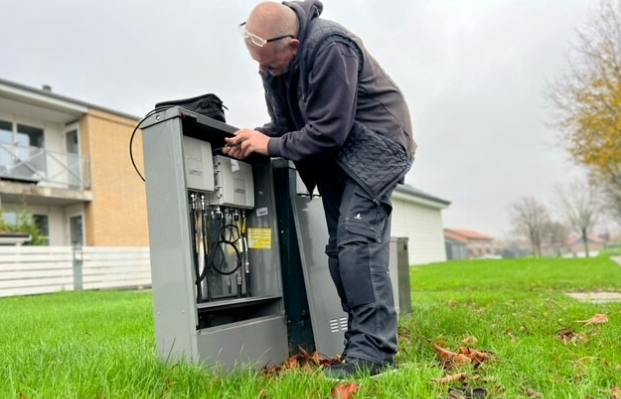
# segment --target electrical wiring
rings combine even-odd
[[[242,238],[237,226],[233,224],[222,224],[222,219],[218,219],[218,222],[213,222],[206,235],[208,240],[211,244],[208,248],[206,266],[200,275],[198,281],[199,282],[206,278],[207,274],[210,269],[219,274],[225,276],[232,275],[242,267],[243,263],[243,255],[238,247],[238,243]],[[223,248],[226,245],[231,246],[235,252],[236,262],[235,267],[231,270],[225,270],[228,266]],[[226,236],[228,231],[229,238]]]
[[[194,271],[196,276],[200,275],[199,262],[199,245],[198,238],[195,234],[194,240],[193,238],[192,243],[193,252],[195,260],[194,265]],[[192,220],[193,224],[194,231],[196,231],[198,227],[198,219],[199,215],[195,208],[196,204],[195,202],[194,194],[192,194],[192,206],[190,212],[190,220]],[[202,288],[200,283],[197,284],[197,300],[203,297]]]
[[[136,133],[140,127],[142,123],[155,113],[160,112],[173,107],[173,105],[166,106],[161,106],[154,109],[148,112],[142,120],[137,124],[132,133],[130,137],[129,146],[129,153],[131,162],[136,172],[141,179],[145,182],[145,179],[139,170],[135,162],[133,154],[133,141]]]

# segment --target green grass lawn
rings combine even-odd
[[[584,304],[565,296],[568,291],[621,291],[621,267],[604,257],[591,259],[471,261],[452,262],[412,268],[413,302],[414,313],[400,319],[399,371],[377,379],[363,379],[357,398],[448,398],[450,388],[466,386],[484,388],[490,398],[528,398],[540,393],[546,398],[610,398],[613,387],[621,387],[621,304]],[[30,399],[44,398],[329,398],[337,383],[326,380],[318,369],[310,372],[286,371],[272,378],[249,370],[229,374],[213,373],[191,364],[162,364],[156,353],[152,299],[151,292],[80,292],[0,299],[0,398]],[[470,347],[492,353],[492,358],[478,367],[464,365],[448,371],[443,368],[433,344],[442,341],[447,349],[457,351],[466,337],[475,337],[478,342]],[[567,326],[574,329],[575,342],[565,345],[556,333]],[[598,325],[575,323],[601,313],[608,315],[610,322]],[[455,373],[465,373],[466,381],[445,385],[435,380]]]

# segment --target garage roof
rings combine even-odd
[[[393,195],[396,198],[404,199],[404,200],[417,203],[442,209],[448,207],[451,203],[450,201],[443,199],[433,195],[427,193],[415,188],[407,184],[398,185]]]

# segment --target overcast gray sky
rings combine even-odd
[[[406,180],[412,186],[453,202],[443,215],[445,227],[462,228],[500,236],[510,229],[509,205],[521,196],[532,195],[550,203],[553,197],[552,186],[583,174],[569,160],[567,154],[554,146],[558,135],[545,124],[547,113],[543,96],[545,82],[552,80],[567,66],[566,55],[577,30],[597,6],[596,0],[381,0],[347,1],[325,0],[323,17],[342,23],[361,37],[373,55],[404,91],[411,111],[418,150],[416,161]],[[218,94],[228,107],[227,122],[237,127],[255,127],[267,119],[257,66],[247,53],[237,28],[257,2],[245,0],[0,0],[0,78],[36,87],[49,83],[56,93],[141,117],[159,101],[189,97],[210,92]]]

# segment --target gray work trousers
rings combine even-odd
[[[345,357],[367,360],[384,365],[393,365],[397,346],[397,315],[395,310],[393,293],[389,272],[389,256],[391,216],[392,207],[390,198],[394,187],[385,194],[378,203],[373,201],[360,185],[350,178],[337,166],[329,173],[322,173],[318,181],[318,188],[322,197],[329,233],[329,242],[326,248],[331,276],[334,282],[344,310],[348,315],[348,329],[345,334]]]

